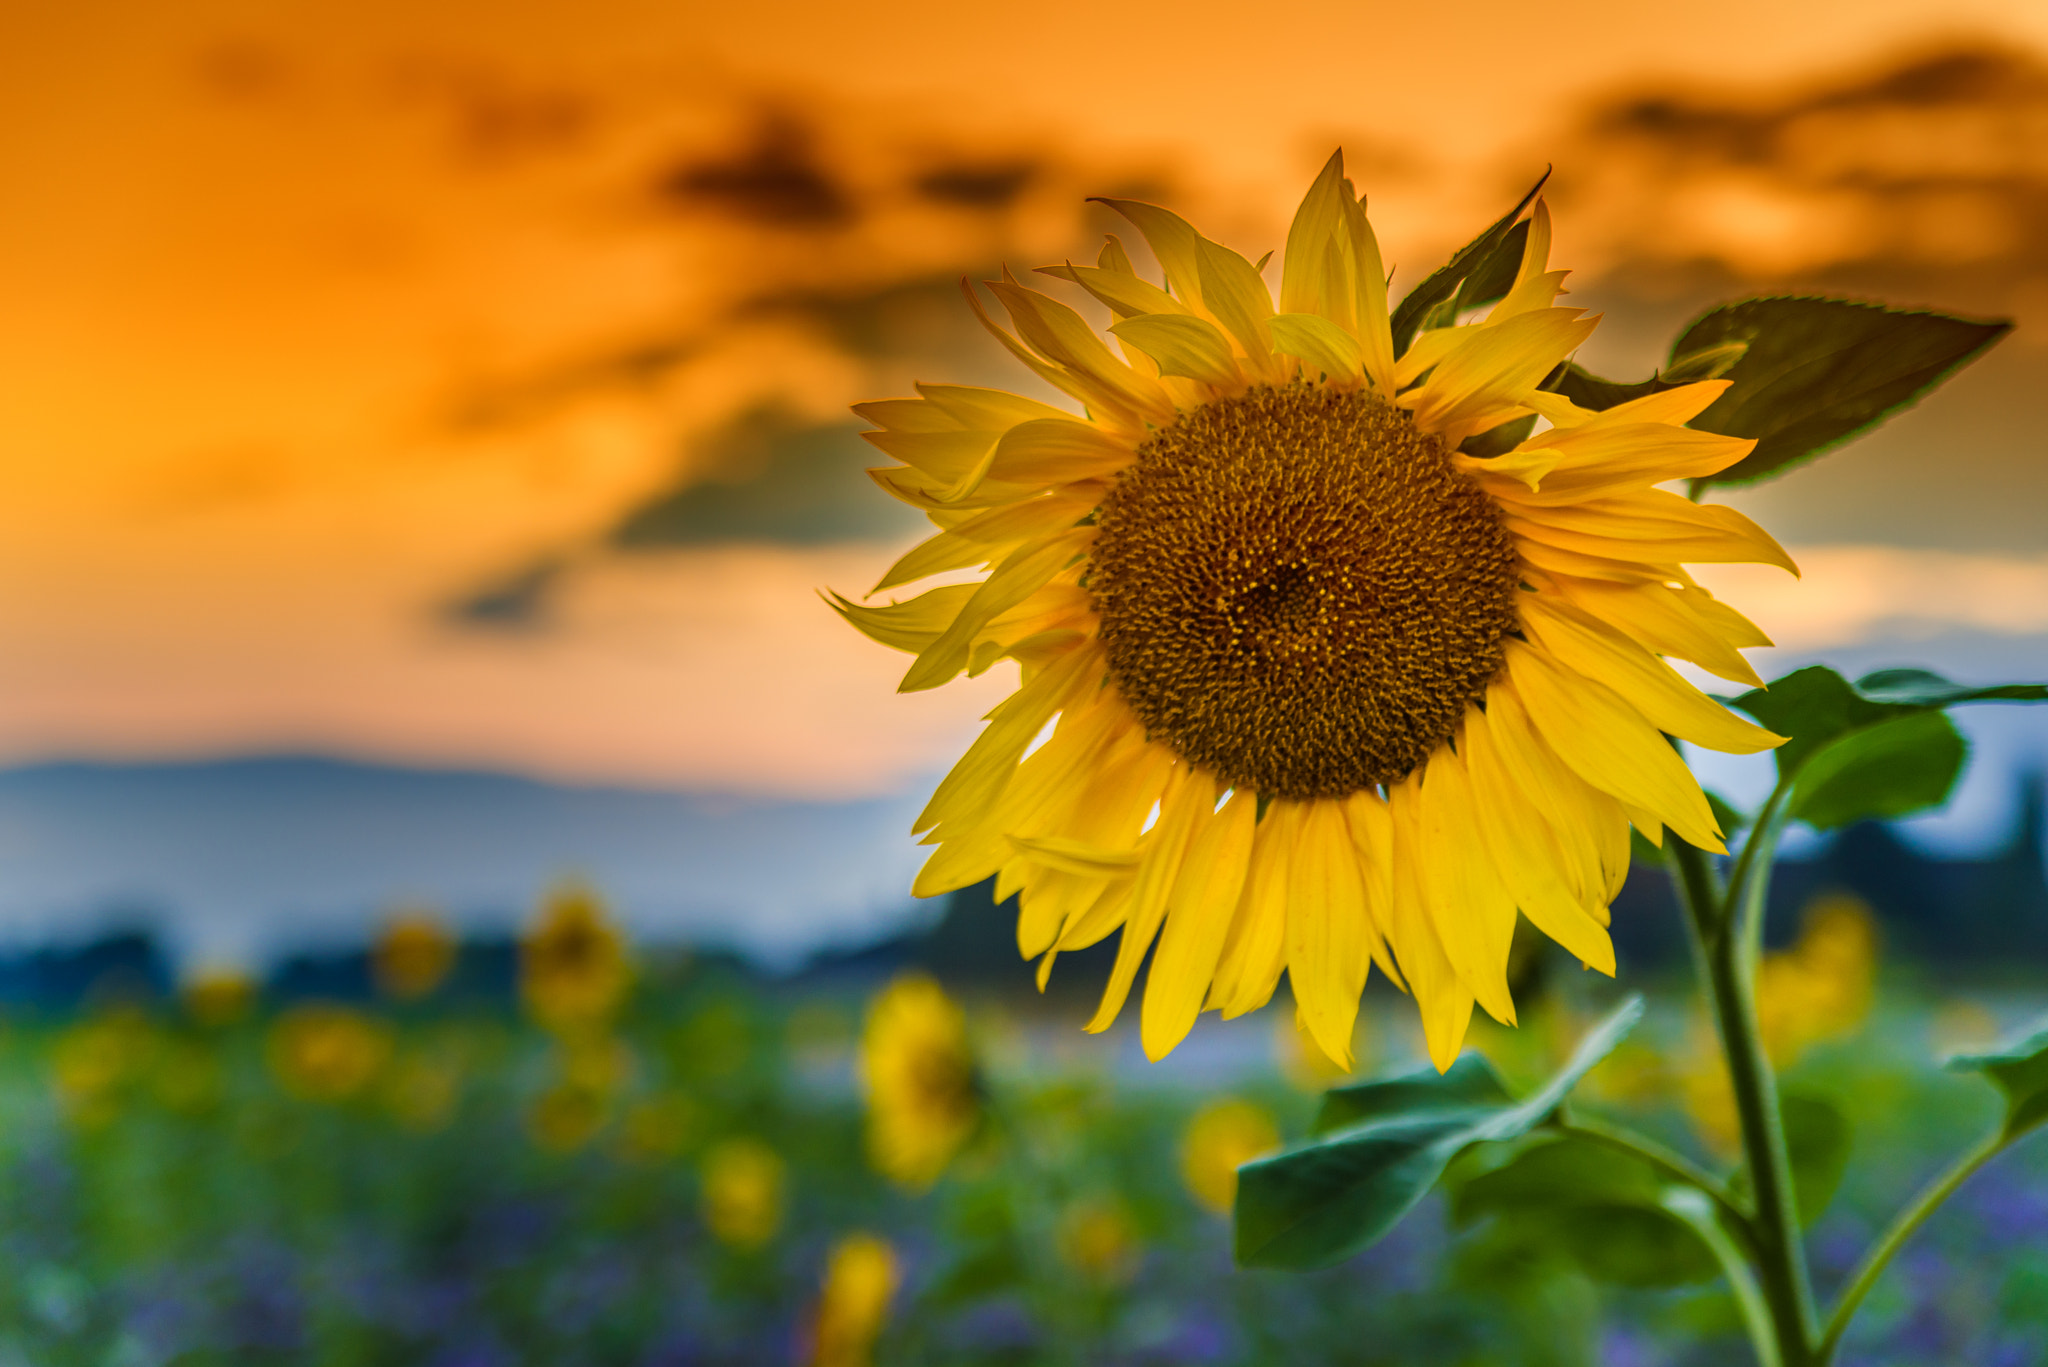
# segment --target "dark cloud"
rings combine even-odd
[[[543,623],[549,596],[568,566],[561,557],[544,557],[447,604],[442,613],[448,621],[465,626],[515,632],[535,628]]]
[[[802,545],[892,538],[920,523],[914,511],[881,495],[864,470],[879,460],[858,435],[860,425],[852,422],[821,424],[805,422],[778,405],[754,409],[711,436],[688,464],[690,473],[623,516],[606,535],[608,545],[630,551],[737,542],[767,542]]]
[[[1022,159],[984,163],[954,163],[934,167],[916,178],[915,189],[923,196],[936,202],[976,209],[1000,209],[1008,207],[1039,175],[1041,168],[1034,162]]]
[[[655,188],[662,199],[688,207],[708,208],[736,218],[772,226],[815,229],[843,227],[856,218],[856,204],[850,191],[826,172],[815,155],[815,139],[808,125],[791,115],[779,112],[763,117],[751,146],[725,157],[687,161],[660,174]]]

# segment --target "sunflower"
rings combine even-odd
[[[633,973],[624,936],[606,915],[604,905],[592,891],[572,883],[551,894],[521,945],[520,990],[530,1013],[545,1028],[563,1035],[603,1031],[631,993]]]
[[[870,1158],[875,1168],[906,1189],[921,1192],[934,1184],[956,1152],[973,1134],[981,1119],[980,1094],[963,1012],[933,978],[910,972],[896,977],[870,1004],[861,1047],[860,1074],[868,1105],[867,1134]]]
[[[1742,754],[1783,743],[1695,690],[1661,656],[1749,685],[1760,682],[1738,651],[1769,639],[1689,577],[1684,563],[1763,562],[1797,570],[1775,541],[1743,515],[1657,487],[1726,469],[1754,444],[1684,426],[1728,387],[1702,380],[1595,412],[1540,386],[1593,332],[1597,319],[1555,304],[1565,272],[1549,270],[1550,216],[1536,199],[1517,270],[1490,309],[1467,309],[1397,346],[1378,242],[1336,154],[1310,189],[1288,231],[1277,309],[1259,267],[1158,206],[1111,199],[1165,268],[1164,288],[1142,277],[1113,235],[1094,266],[1041,267],[1109,309],[1114,348],[1072,308],[1005,275],[989,284],[1014,333],[968,297],[987,328],[1038,378],[1083,406],[1079,414],[1000,390],[920,384],[918,397],[857,404],[872,444],[904,463],[872,472],[885,491],[925,511],[940,531],[898,560],[875,591],[974,566],[992,573],[881,607],[831,600],[866,635],[917,656],[900,687],[921,691],[1013,658],[1022,678],[915,822],[933,852],[912,890],[930,896],[995,877],[998,898],[1019,894],[1018,945],[1045,976],[1057,955],[1123,932],[1094,1031],[1109,1027],[1151,952],[1140,1031],[1149,1057],[1171,1051],[1206,1006],[1232,1018],[1266,1003],[1284,970],[1306,1029],[1347,1070],[1356,1008],[1371,964],[1416,998],[1434,1063],[1444,1069],[1459,1053],[1474,1004],[1513,1024],[1505,966],[1518,913],[1591,968],[1614,972],[1607,911],[1627,869],[1630,828],[1722,852],[1721,832],[1698,785],[1665,736]]]

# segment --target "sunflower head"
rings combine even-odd
[[[382,927],[372,949],[373,976],[380,991],[395,1000],[410,1001],[427,997],[443,982],[454,965],[457,949],[455,938],[441,920],[426,910],[408,910],[390,917]]]
[[[733,1138],[718,1144],[705,1155],[701,1172],[701,1195],[704,1220],[716,1239],[742,1252],[757,1249],[772,1240],[783,1222],[787,1166],[781,1156],[761,1142],[750,1138]]]
[[[272,1072],[290,1093],[313,1101],[340,1102],[360,1095],[379,1075],[392,1054],[393,1040],[389,1026],[361,1012],[341,1005],[309,1003],[284,1011],[273,1025],[266,1045]]]
[[[912,1191],[929,1188],[980,1124],[981,1110],[979,1081],[962,1011],[934,979],[922,974],[904,974],[893,981],[871,1002],[861,1046],[860,1071],[867,1098],[867,1132],[870,1160],[885,1176]]]
[[[982,320],[1022,364],[1079,411],[996,390],[920,384],[917,396],[859,405],[872,444],[903,463],[871,472],[887,492],[923,510],[939,530],[890,569],[877,590],[976,566],[988,576],[883,605],[832,600],[856,628],[915,657],[901,687],[920,690],[1015,660],[1021,683],[934,795],[914,828],[936,848],[913,889],[928,896],[993,877],[999,897],[1019,896],[1019,948],[1047,973],[1058,953],[1121,934],[1096,1030],[1113,1021],[1149,953],[1141,1033],[1153,1058],[1174,1047],[1205,1007],[1233,1016],[1265,1004],[1284,972],[1313,1040],[1347,1070],[1358,998],[1372,964],[1416,997],[1436,1064],[1455,1059],[1475,1005],[1512,1024],[1506,962],[1518,917],[1611,974],[1608,907],[1626,871],[1630,828],[1722,849],[1709,804],[1665,737],[1746,753],[1781,742],[1693,689],[1666,656],[1754,685],[1740,650],[1768,639],[1691,580],[1686,562],[1792,562],[1765,532],[1733,510],[1698,504],[1658,486],[1725,470],[1754,445],[1685,426],[1728,387],[1703,380],[1595,412],[1545,387],[1598,321],[1557,303],[1566,273],[1549,269],[1550,215],[1534,195],[1407,301],[1390,311],[1378,239],[1337,154],[1310,188],[1288,232],[1276,298],[1258,266],[1157,205],[1105,200],[1141,232],[1162,274],[1148,279],[1113,236],[1094,265],[1041,267],[1107,320],[1107,338],[1076,308],[1005,275],[987,284],[1012,326]]]
[[[831,1250],[813,1325],[809,1367],[867,1367],[872,1361],[873,1345],[887,1323],[890,1305],[900,1281],[900,1268],[894,1248],[888,1241],[867,1232],[844,1236]]]
[[[632,972],[624,937],[606,916],[601,901],[588,889],[571,885],[550,897],[521,946],[521,994],[531,1014],[544,1027],[564,1034],[601,1029],[623,1005],[632,985]]]

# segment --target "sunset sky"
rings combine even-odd
[[[1167,199],[1252,256],[1279,242],[1296,198],[1332,145],[1346,146],[1402,280],[1412,282],[1555,162],[1556,262],[1577,267],[1574,302],[1609,312],[1586,363],[1633,378],[1691,312],[1744,292],[1825,289],[2021,319],[2002,351],[1872,442],[1741,498],[1807,565],[1803,584],[1773,572],[1717,580],[1794,654],[1883,646],[1911,656],[1935,626],[1996,645],[1960,659],[2048,664],[2048,464],[2039,453],[2048,332],[2048,6],[1908,0],[1294,6],[1271,12],[1181,4],[849,5],[121,3],[12,7],[0,26],[0,478],[0,762],[310,751],[588,780],[815,798],[894,793],[938,768],[1005,686],[996,678],[906,698],[892,692],[903,662],[842,627],[814,591],[861,591],[914,533],[865,482],[845,405],[931,378],[1018,384],[971,327],[953,280],[1092,251],[1107,223],[1083,197],[1117,191]]]

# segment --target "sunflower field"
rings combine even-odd
[[[372,953],[376,994],[365,1001],[270,1000],[253,984],[220,975],[191,982],[175,1001],[109,997],[60,1015],[15,1014],[0,1037],[6,1278],[0,1280],[0,1362],[45,1364],[1484,1363],[1713,1363],[1741,1352],[1737,1311],[1710,1258],[1624,1204],[1564,1213],[1542,1167],[1585,1161],[1555,1145],[1460,1168],[1365,1254],[1311,1274],[1234,1269],[1229,1215],[1238,1165],[1309,1133],[1321,1090],[1343,1082],[1285,1004],[1197,1034],[1174,1065],[1145,1064],[1135,1029],[1090,1036],[1036,997],[955,994],[918,969],[769,981],[718,959],[632,949],[587,891],[553,897],[522,947],[517,997],[459,992],[447,977],[460,949],[430,918],[394,920]],[[1766,957],[1760,994],[1769,1050],[1784,1070],[1788,1114],[1822,1116],[1795,1144],[1818,1279],[1837,1281],[1884,1212],[1995,1111],[1987,1089],[1927,1065],[1936,1052],[1983,1042],[2043,1004],[2020,995],[1959,994],[1885,969],[1868,909],[1841,895],[1808,906],[1797,942]],[[2048,1154],[2023,1147],[1965,1187],[1872,1295],[1842,1361],[2033,1363],[2048,1346]],[[1677,981],[1658,985],[1647,1020],[1580,1087],[1582,1124],[1611,1115],[1713,1170],[1733,1163],[1735,1119],[1701,1010]],[[1474,1043],[1512,1085],[1550,1070],[1607,1002],[1605,981],[1574,972],[1535,979],[1520,1030],[1484,1029]],[[1391,997],[1369,996],[1354,1043],[1361,1073],[1429,1068],[1422,1032]]]

